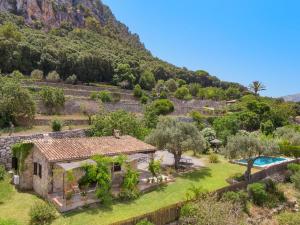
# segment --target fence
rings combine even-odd
[[[149,222],[150,221],[156,225],[164,225],[175,221],[179,219],[181,207],[186,203],[184,202],[180,202],[175,204],[159,209],[154,212],[148,213],[137,217],[131,218],[127,220],[122,221],[111,224],[112,225],[134,225],[140,221],[146,218]]]
[[[136,225],[140,220],[146,219],[150,221],[156,225],[164,225],[178,220],[180,216],[180,212],[181,208],[187,201],[183,201],[157,210],[156,211],[145,214],[122,221],[117,222],[110,225]],[[281,172],[287,169],[287,165],[290,163],[300,163],[300,159],[296,159],[290,161],[275,165],[269,167],[252,175],[251,178],[251,182],[246,182],[246,181],[233,184],[217,190],[214,192],[220,195],[225,192],[232,191],[236,191],[241,189],[246,188],[249,183],[253,183],[261,180],[276,173]]]

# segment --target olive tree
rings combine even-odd
[[[201,152],[205,150],[206,146],[206,142],[204,138],[200,132],[194,124],[190,123],[186,123],[177,121],[177,120],[170,117],[161,117],[157,126],[146,139],[147,142],[152,144],[163,150],[167,150],[174,155],[175,169],[179,169],[179,163],[182,155],[184,151],[191,150],[197,152]]]
[[[227,145],[224,150],[226,156],[231,159],[237,159],[241,158],[246,159],[247,163],[247,168],[244,175],[245,180],[249,181],[251,178],[251,170],[254,164],[255,160],[263,156],[275,155],[279,153],[279,148],[277,144],[271,139],[261,139],[252,134],[248,135],[243,135],[237,134],[239,135],[229,137]]]

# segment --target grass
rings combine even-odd
[[[186,194],[191,185],[200,186],[210,191],[212,191],[225,186],[228,185],[225,179],[238,172],[244,172],[245,167],[229,163],[220,156],[220,162],[215,164],[209,164],[206,155],[203,159],[207,164],[207,166],[199,170],[177,177],[176,181],[163,188],[157,190],[146,194],[142,196],[138,199],[129,203],[114,203],[111,208],[96,207],[83,209],[62,215],[54,221],[53,225],[70,225],[93,224],[105,225],[156,210],[158,209],[180,201],[185,200]],[[0,183],[0,190],[2,189],[1,185],[9,185],[6,189],[10,190],[8,195],[9,199],[4,200],[2,204],[0,204],[0,218],[15,219],[23,224],[29,220],[28,214],[30,207],[35,201],[40,199],[31,193],[18,193],[11,185],[4,182]]]

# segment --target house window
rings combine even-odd
[[[17,157],[12,157],[12,169],[16,170],[17,172],[18,168],[18,161]]]
[[[115,172],[120,172],[121,170],[121,165],[118,163],[114,163],[113,170]]]
[[[38,164],[38,174],[41,179],[42,177],[42,165],[40,164]]]
[[[34,175],[38,175],[38,165],[35,161],[34,166]]]

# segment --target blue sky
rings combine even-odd
[[[203,69],[223,80],[237,82],[247,85],[254,80],[259,80],[267,86],[267,90],[261,94],[276,97],[300,92],[300,1],[294,0],[183,0],[103,0],[112,10],[117,18],[128,26],[132,32],[139,34],[141,40],[150,51],[156,56],[178,66],[184,66],[192,70]]]

